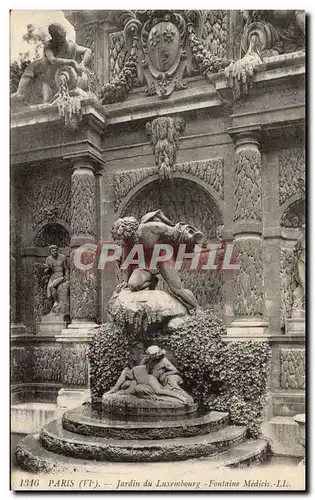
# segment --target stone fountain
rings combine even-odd
[[[181,329],[193,318],[196,325],[202,325],[206,313],[200,309],[194,295],[182,286],[178,271],[164,262],[159,263],[155,272],[151,268],[127,270],[126,281],[118,286],[109,303],[110,323],[103,325],[95,335],[90,348],[91,379],[92,399],[79,407],[66,411],[61,420],[54,420],[43,427],[39,435],[29,435],[16,447],[16,454],[19,464],[24,468],[35,471],[78,470],[101,470],[105,462],[153,462],[182,460],[205,457],[212,466],[238,466],[261,460],[267,449],[267,442],[261,439],[249,440],[246,425],[230,425],[229,412],[212,410],[201,404],[199,396],[187,382],[187,373],[179,368],[174,349],[165,350],[163,345],[165,337],[173,338],[180,342]],[[114,225],[112,233],[115,240],[123,239],[121,243],[131,245],[131,240],[141,242],[145,246],[155,238],[163,241],[163,234],[168,241],[193,243],[200,242],[203,236],[197,229],[182,223],[173,224],[159,210],[145,215],[140,222],[132,217],[120,218]],[[103,351],[112,361],[112,374],[110,367],[109,380],[102,372],[106,367],[102,359]],[[160,274],[168,284],[168,292],[156,288]],[[198,353],[194,345],[186,344],[185,349],[191,351],[198,365]],[[106,335],[106,331],[111,333],[111,345]],[[100,379],[104,380],[103,385],[95,387]],[[125,349],[125,355],[120,355],[122,345]],[[203,383],[200,379],[197,383],[201,388]]]

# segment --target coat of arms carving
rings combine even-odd
[[[141,34],[141,41],[144,58],[143,63],[144,73],[148,86],[147,94],[157,94],[161,97],[167,97],[172,93],[175,88],[185,88],[186,86],[182,80],[187,54],[184,48],[186,25],[185,19],[179,14],[171,12],[164,14],[163,11],[153,11],[143,27]]]

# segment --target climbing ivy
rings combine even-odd
[[[96,401],[115,384],[123,368],[127,365],[129,354],[134,338],[132,334],[124,330],[112,323],[107,323],[100,326],[89,347],[88,355],[90,366],[90,382],[92,397],[92,401]]]
[[[267,393],[267,385],[271,355],[271,350],[268,342],[259,342],[250,341],[246,342],[231,342],[226,345],[225,356],[226,371],[224,381],[218,394],[212,394],[208,400],[209,407],[213,409],[224,411],[229,411],[231,423],[241,425],[247,426],[248,434],[252,437],[256,437],[259,435]]]

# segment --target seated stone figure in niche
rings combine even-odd
[[[142,399],[164,399],[164,397],[176,399],[185,404],[191,404],[193,401],[191,396],[180,387],[183,381],[174,365],[165,357],[165,351],[156,346],[150,346],[146,351],[140,365],[136,366],[132,366],[132,360],[129,364],[122,372],[115,385],[106,395],[114,394],[127,395],[134,395]]]
[[[305,312],[305,226],[302,227],[303,233],[297,242],[296,246],[294,250],[295,254],[294,273],[295,283],[296,281],[296,287],[293,293],[292,316]]]
[[[20,80],[17,91],[11,95],[11,101],[13,105],[27,103],[31,104],[49,102],[53,100],[58,96],[59,88],[61,82],[59,80],[60,72],[63,68],[67,68],[67,84],[69,87],[71,96],[75,96],[84,94],[89,90],[92,77],[92,73],[89,67],[92,60],[91,49],[79,45],[74,42],[67,41],[66,35],[66,31],[62,25],[55,23],[49,25],[48,29],[51,39],[44,44],[42,58],[30,63],[24,71]]]
[[[59,253],[57,245],[52,245],[49,247],[51,254],[46,259],[44,270],[50,276],[47,287],[47,298],[53,300],[52,312],[58,315],[60,307],[60,292],[59,294],[61,284],[69,281],[69,269],[66,256],[60,253]],[[66,289],[66,293],[68,294],[68,289]]]
[[[125,282],[123,286],[128,286],[130,290],[135,291],[150,289],[155,289],[158,282],[157,274],[160,274],[167,284],[170,292],[189,310],[198,308],[198,303],[194,295],[190,290],[183,288],[178,270],[174,269],[174,256],[167,261],[161,262],[157,262],[156,268],[151,268],[150,263],[154,246],[156,243],[173,245],[175,255],[177,245],[187,243],[186,251],[192,250],[195,244],[204,244],[205,238],[201,231],[194,227],[185,223],[181,222],[174,224],[165,216],[161,210],[157,210],[146,214],[141,218],[140,222],[133,217],[126,217],[118,219],[114,224],[112,230],[112,236],[114,241],[122,245],[123,249],[122,260],[127,256],[130,250],[135,243],[142,244],[144,248],[145,264],[145,268],[142,269],[135,265],[128,266],[125,275]]]

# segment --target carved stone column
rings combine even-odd
[[[94,169],[92,163],[83,158],[75,161],[71,182],[71,238],[70,242],[71,252],[70,293],[70,315],[73,323],[68,328],[87,328],[95,326],[96,310],[96,271],[93,269],[86,271],[78,268],[74,263],[74,255],[76,251],[81,245],[88,244],[94,244],[96,235],[96,193]]]
[[[66,329],[62,329],[62,334],[56,339],[63,343],[62,356],[62,379],[64,387],[59,391],[57,402],[59,406],[68,408],[83,403],[89,396],[88,363],[87,352],[88,346],[93,334],[93,330],[97,325],[95,321],[97,313],[97,283],[95,267],[85,270],[77,266],[75,259],[76,252],[82,245],[95,244],[96,238],[96,192],[95,163],[88,155],[72,158],[73,166],[73,171],[71,179],[71,235],[70,246],[71,250],[70,265],[70,312],[71,322]],[[95,252],[85,252],[80,259],[83,264],[93,264],[95,257]]]
[[[237,249],[237,261],[240,265],[240,270],[235,273],[233,306],[234,320],[227,332],[230,337],[247,339],[261,338],[267,331],[268,324],[263,320],[264,304],[263,258],[262,223],[262,204],[261,173],[262,167],[259,147],[260,131],[258,127],[249,129],[230,129],[229,132],[235,143],[234,170],[234,201],[233,214],[235,244]]]

